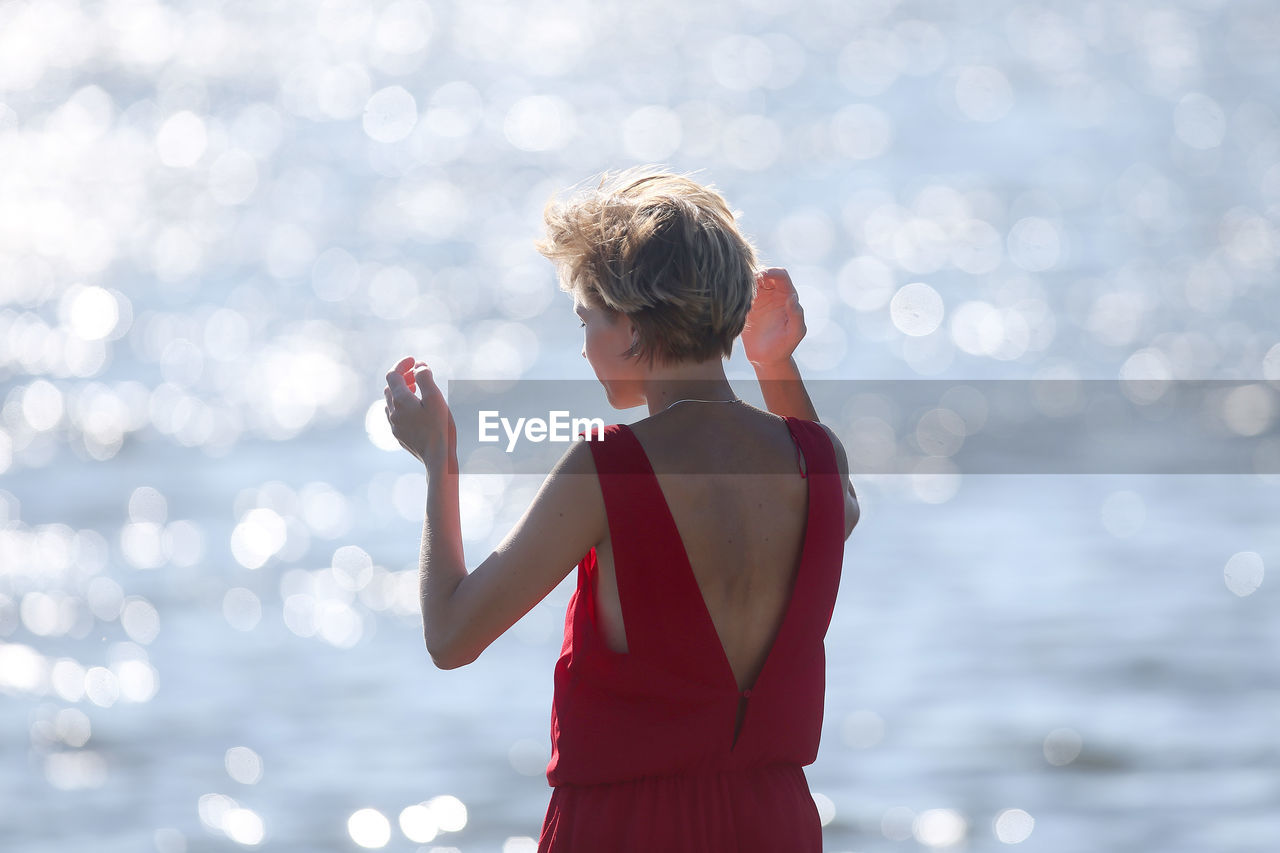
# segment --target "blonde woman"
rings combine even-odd
[[[805,333],[795,289],[783,269],[756,270],[756,254],[720,193],[683,176],[634,170],[604,177],[595,189],[546,209],[547,234],[538,249],[555,263],[584,331],[583,353],[615,409],[647,406],[648,418],[607,427],[603,440],[574,442],[551,472],[525,515],[492,554],[468,574],[462,548],[453,419],[428,366],[406,359],[387,374],[387,413],[395,436],[428,470],[428,495],[421,554],[421,600],[426,646],[442,670],[466,665],[555,588],[576,564],[578,584],[568,607],[562,652],[555,668],[548,780],[553,790],[539,839],[539,851],[822,851],[821,824],[802,768],[817,758],[825,687],[824,638],[838,589],[844,544],[860,515],[841,442],[818,420],[791,355]],[[761,383],[768,412],[739,400],[722,365],[739,335]]]

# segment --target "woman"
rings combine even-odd
[[[844,545],[859,515],[843,446],[818,420],[791,355],[806,331],[795,290],[783,269],[755,273],[756,257],[720,194],[685,177],[630,171],[606,178],[586,196],[546,208],[548,235],[538,248],[556,264],[585,331],[583,353],[616,409],[646,405],[650,416],[629,426],[610,425],[603,440],[574,442],[547,478],[532,505],[499,547],[470,574],[465,568],[459,519],[453,420],[428,367],[405,359],[387,374],[387,412],[395,435],[428,469],[428,496],[422,546],[421,600],[427,649],[439,668],[467,665],[578,566],[578,585],[569,604],[562,652],[556,666],[548,781],[554,788],[539,840],[539,851],[821,851],[821,825],[802,768],[817,757],[826,674],[823,641],[838,587]],[[727,381],[722,364],[739,334],[763,388],[768,413],[740,401]]]

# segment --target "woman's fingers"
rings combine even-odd
[[[431,369],[425,364],[416,369],[412,375],[415,377],[418,386],[422,389],[423,399],[425,400],[428,394],[438,393],[438,388],[436,387]]]
[[[387,387],[393,401],[401,404],[405,404],[411,399],[417,399],[414,391],[410,389],[404,375],[397,370],[392,370],[386,375]]]
[[[757,275],[759,282],[767,287],[772,287],[786,284],[789,280],[789,275],[785,269],[781,268],[769,268],[759,272]]]
[[[435,434],[445,427],[439,423],[442,411],[448,416],[447,432],[452,447],[454,443],[454,424],[441,391],[434,381],[431,369],[426,363],[407,357],[386,374],[385,400],[384,413],[400,446],[422,460],[425,443],[435,444],[439,437]]]

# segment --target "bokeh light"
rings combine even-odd
[[[375,141],[385,143],[396,142],[405,138],[410,134],[418,119],[416,102],[412,94],[400,86],[390,86],[372,94],[364,108],[363,125],[365,132]]]
[[[834,803],[831,798],[820,792],[813,792],[812,795],[819,818],[821,826],[827,826],[835,819],[837,810]]]
[[[1016,808],[1010,808],[1001,811],[993,821],[994,830],[997,840],[1007,844],[1015,844],[1020,843],[1028,839],[1032,833],[1035,823],[1034,818],[1024,810]]]
[[[287,534],[287,527],[283,518],[273,510],[263,507],[248,510],[236,526],[231,539],[231,550],[237,561],[246,568],[255,569],[259,568],[271,557],[284,547]]]
[[[1082,750],[1083,742],[1082,736],[1073,729],[1064,727],[1052,730],[1046,735],[1043,745],[1044,758],[1051,764],[1057,766],[1063,766],[1069,764],[1079,757]]]
[[[428,843],[435,839],[439,831],[433,812],[423,802],[405,807],[401,812],[398,819],[399,826],[406,837],[416,843]]]
[[[391,835],[391,829],[390,824],[384,815],[376,809],[365,808],[357,811],[350,816],[347,822],[347,827],[349,835],[356,844],[367,849],[376,849],[384,847],[389,842]]]
[[[257,595],[250,590],[242,587],[236,587],[228,590],[223,597],[222,608],[223,615],[229,625],[237,630],[246,632],[254,629],[260,621],[262,616],[262,610],[261,603]]]
[[[1243,551],[1232,555],[1228,560],[1224,568],[1224,580],[1229,590],[1240,598],[1253,594],[1262,584],[1265,573],[1265,566],[1261,555],[1252,551]]]
[[[890,301],[890,309],[894,325],[905,334],[918,337],[932,333],[942,322],[944,310],[942,299],[936,290],[922,282],[913,282],[898,289]]]
[[[227,773],[234,780],[246,785],[256,785],[263,777],[263,764],[261,758],[255,751],[248,747],[238,746],[227,750],[224,761]]]
[[[913,835],[919,843],[929,848],[943,849],[960,845],[965,838],[967,830],[967,822],[963,815],[955,809],[943,808],[936,808],[926,810],[917,815],[913,822]]]
[[[450,832],[459,832],[467,825],[468,817],[468,812],[464,803],[455,796],[446,794],[433,797],[424,804],[441,831]]]
[[[243,808],[237,808],[229,811],[225,817],[223,823],[224,830],[230,839],[242,845],[249,846],[255,846],[261,843],[265,834],[264,823],[258,814],[249,809]]]

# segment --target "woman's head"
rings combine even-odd
[[[680,175],[644,169],[633,169],[603,176],[597,187],[565,202],[550,201],[544,213],[548,233],[537,248],[559,267],[561,288],[571,293],[577,302],[604,314],[610,321],[629,320],[635,342],[617,355],[651,364],[669,364],[729,357],[734,339],[741,333],[754,296],[757,259],[752,245],[737,227],[734,214],[718,191]]]

